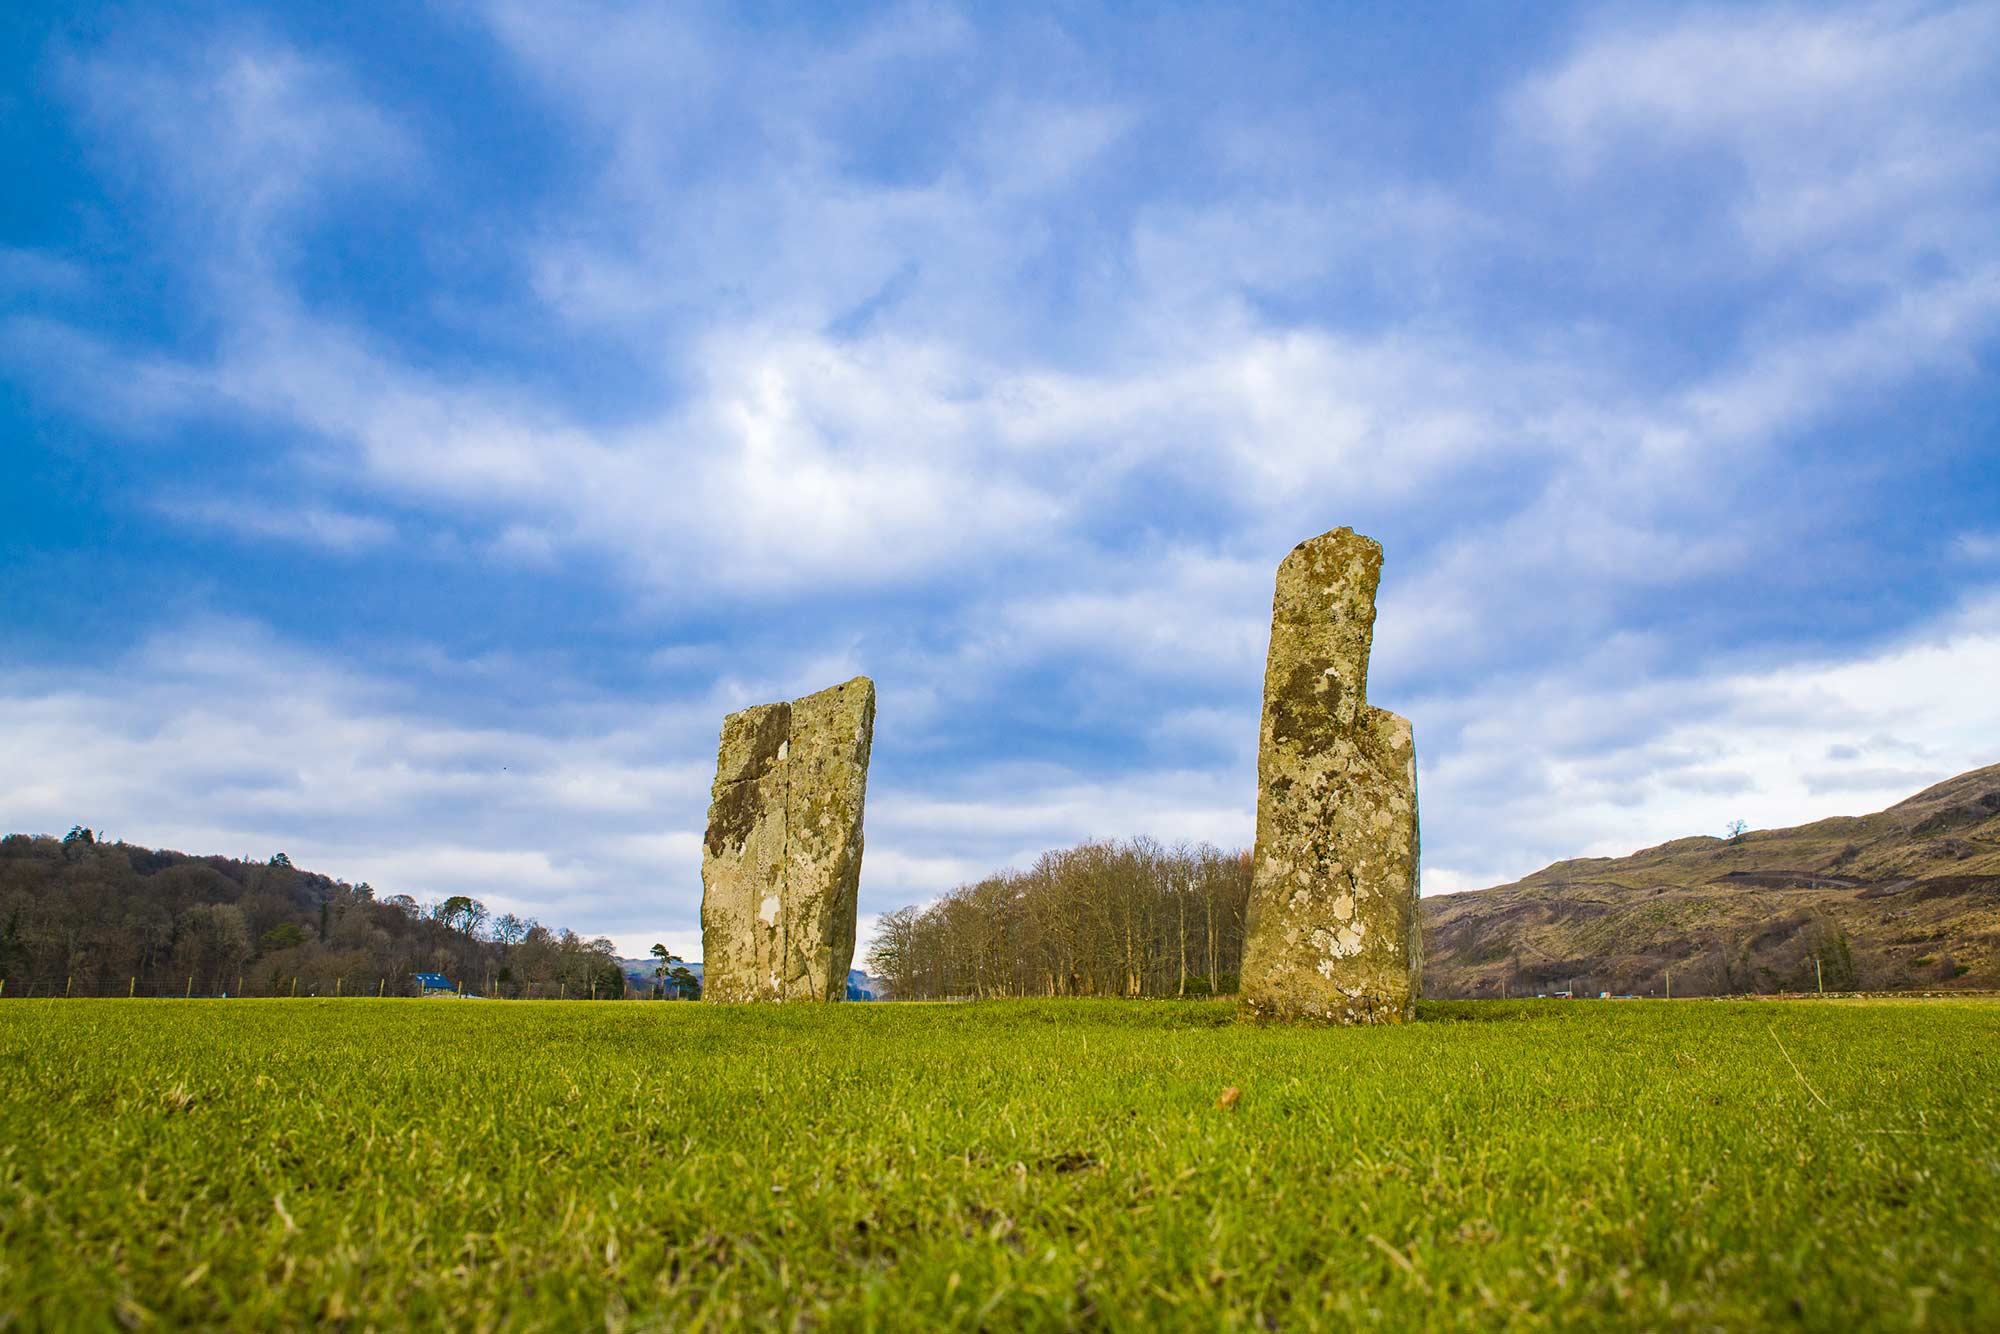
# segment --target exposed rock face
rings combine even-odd
[[[863,812],[875,706],[875,684],[864,676],[795,701],[757,706],[724,719],[704,849],[703,948],[704,1000],[844,1000],[855,941],[858,881],[863,849]]]
[[[1277,572],[1259,757],[1259,800],[1251,898],[1241,981],[1243,1004],[1252,1016],[1343,1023],[1400,1022],[1410,1017],[1419,989],[1422,959],[1418,895],[1419,846],[1413,733],[1408,720],[1366,703],[1366,681],[1382,552],[1378,543],[1343,527],[1298,545]]]

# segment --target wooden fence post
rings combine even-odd
[[[73,975],[66,975],[65,993],[65,997],[70,999],[73,981]]]
[[[296,998],[298,978],[295,974],[291,987],[291,997]]]
[[[191,999],[192,993],[192,986],[194,978],[190,974],[185,998]]]
[[[136,996],[136,976],[133,976],[128,990],[128,998],[132,998]]]

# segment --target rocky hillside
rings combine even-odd
[[[1955,777],[1874,815],[1826,819],[1796,828],[1748,832],[1735,840],[1687,837],[1623,857],[1561,861],[1510,885],[1423,900],[1428,956],[1424,990],[1435,998],[1562,991],[1573,977],[1578,993],[1660,994],[1670,971],[1674,995],[1810,990],[1816,985],[1815,960],[1828,991],[2000,987],[2000,764]]]

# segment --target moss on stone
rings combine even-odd
[[[1379,544],[1341,528],[1296,547],[1277,571],[1259,767],[1260,795],[1252,896],[1242,980],[1245,1012],[1252,1017],[1351,1023],[1396,1022],[1408,1015],[1417,993],[1421,955],[1416,918],[1418,846],[1413,742],[1407,721],[1364,702],[1381,555]]]
[[[871,749],[875,691],[871,680],[861,677],[796,701],[761,706],[732,715],[724,722],[704,860],[704,996],[718,1000],[843,1000],[854,946],[867,766]]]

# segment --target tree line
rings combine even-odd
[[[867,956],[868,965],[897,999],[1020,996],[1201,996],[1233,993],[1237,986],[1251,882],[1250,855],[1204,844],[1167,846],[1143,838],[1089,843],[1043,854],[1026,870],[1002,871],[948,892],[927,907],[905,907],[882,917]]]
[[[283,852],[262,861],[186,854],[106,841],[80,826],[61,839],[13,833],[0,840],[0,974],[6,995],[256,995],[411,994],[417,972],[440,973],[472,993],[493,996],[621,997],[627,984],[611,943],[506,913],[494,919],[483,902],[462,894],[424,902],[297,868]]]

